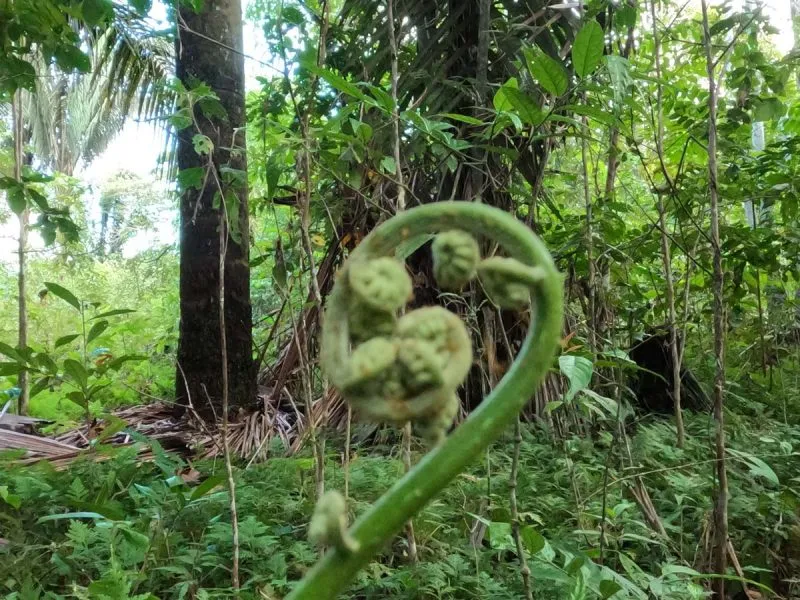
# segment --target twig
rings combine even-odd
[[[225,260],[227,248],[227,215],[224,200],[220,212],[219,242],[220,246],[219,255],[219,310],[220,342],[222,375],[222,443],[229,490],[232,534],[233,560],[231,577],[233,589],[237,595],[240,587],[239,572],[240,547],[239,540],[238,515],[236,504],[236,495],[229,440],[229,391],[227,345],[225,310]],[[224,196],[220,188],[220,196]]]

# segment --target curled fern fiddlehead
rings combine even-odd
[[[394,216],[371,233],[347,260],[327,301],[320,358],[324,371],[359,415],[370,419],[400,423],[412,421],[435,443],[430,453],[401,479],[345,532],[348,542],[330,541],[332,548],[295,588],[288,600],[323,600],[335,598],[355,575],[415,513],[483,451],[510,424],[532,395],[550,366],[559,338],[562,315],[562,280],[544,246],[529,229],[506,212],[485,205],[463,202],[443,202],[415,208]],[[464,326],[455,315],[441,308],[417,309],[398,319],[397,314],[412,292],[404,266],[391,257],[397,245],[418,234],[439,234],[436,275],[441,286],[456,290],[477,274],[486,292],[499,307],[520,308],[531,306],[531,326],[517,357],[503,379],[474,412],[449,435],[444,437],[458,408],[457,391],[472,362],[470,340]],[[498,243],[509,257],[485,259],[476,263],[464,235],[484,238]],[[342,502],[333,514],[344,515]],[[317,512],[325,517],[331,504]]]
[[[316,506],[310,523],[308,535],[311,542],[320,545],[331,545],[338,550],[345,553],[357,552],[360,544],[347,533],[347,524],[346,503],[344,498],[338,491],[332,490],[325,493],[320,499]]]

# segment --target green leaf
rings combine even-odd
[[[214,144],[208,136],[201,134],[195,134],[192,139],[193,146],[196,153],[201,155],[208,154],[212,152],[214,148]]]
[[[68,303],[80,312],[81,310],[81,304],[77,297],[71,292],[65,288],[55,283],[49,282],[45,282],[44,284],[47,290]]]
[[[604,33],[602,28],[596,20],[592,19],[583,26],[576,36],[572,49],[572,59],[574,70],[579,77],[584,77],[590,74],[597,66],[602,59],[604,46]]]
[[[201,167],[194,167],[181,170],[177,176],[177,180],[180,191],[186,191],[193,188],[194,189],[201,190],[204,180],[205,168]]]
[[[461,122],[472,125],[479,126],[483,126],[487,124],[482,121],[471,116],[454,113],[444,113],[436,116],[445,118],[451,120]]]
[[[518,89],[518,83],[516,78],[510,78],[496,91],[493,101],[495,109],[499,112],[517,114],[522,121],[531,125],[539,125],[544,119],[544,114],[536,102],[529,96]]]
[[[561,96],[566,92],[568,85],[568,74],[562,64],[551,57],[538,48],[527,48],[524,53],[529,72],[541,87],[554,96]]]
[[[0,486],[0,500],[2,500],[13,508],[15,509],[19,509],[21,505],[21,498],[18,496],[10,493],[7,486]]]
[[[91,26],[97,26],[113,18],[113,5],[111,0],[83,0],[82,5],[82,14],[86,23]]]
[[[778,98],[772,97],[768,98],[760,99],[754,102],[753,115],[753,120],[757,122],[776,120],[783,116],[786,111],[786,107]]]
[[[199,485],[193,489],[189,500],[196,500],[204,496],[212,490],[217,487],[225,481],[226,476],[223,472],[209,477]]]
[[[51,521],[64,520],[82,519],[105,520],[106,518],[102,515],[95,512],[68,512],[66,513],[62,513],[49,515],[42,517],[37,520],[37,524]]]
[[[637,18],[637,11],[635,7],[628,4],[623,5],[625,6],[620,7],[615,10],[615,20],[617,25],[621,27],[626,28],[635,26]]]
[[[118,370],[121,366],[127,362],[136,361],[146,360],[148,358],[146,356],[138,355],[123,355],[112,360],[106,363],[106,368],[112,370]]]
[[[15,214],[19,215],[24,211],[27,206],[27,202],[23,186],[16,186],[8,189],[7,194],[7,200],[10,208]]]
[[[23,366],[17,362],[0,362],[0,377],[17,376],[23,370]]]
[[[526,525],[520,529],[520,536],[526,549],[531,556],[538,554],[546,545],[546,541],[544,537],[530,525]]]
[[[565,397],[565,401],[569,402],[575,397],[577,393],[583,390],[587,387],[591,380],[593,372],[593,365],[592,361],[584,357],[572,355],[563,355],[559,357],[559,367],[562,374],[569,380],[570,384],[569,388]]]
[[[30,63],[10,55],[6,52],[2,60],[0,60],[0,91],[4,91],[11,95],[18,89],[34,89],[36,82],[36,71]]]
[[[128,314],[136,312],[136,309],[116,309],[108,311],[93,316],[90,320],[94,320],[108,317],[113,316]]]
[[[4,355],[13,360],[23,364],[27,364],[27,361],[19,351],[11,346],[3,342],[0,342],[0,354]]]
[[[145,16],[150,11],[152,4],[152,0],[129,0],[132,6],[140,16]]]
[[[90,343],[104,332],[108,327],[110,323],[106,320],[102,320],[94,323],[87,334],[87,338],[86,343],[88,344]]]
[[[78,383],[82,388],[86,387],[88,380],[88,373],[82,364],[76,360],[72,359],[65,359],[63,364],[65,373]]]
[[[89,56],[76,47],[71,45],[59,45],[55,50],[54,55],[58,67],[65,71],[77,70],[84,73],[88,72],[91,67],[91,61]]]
[[[730,448],[726,451],[733,456],[738,458],[747,464],[752,475],[758,477],[762,477],[778,487],[780,483],[778,476],[770,466],[761,459],[753,455],[746,452],[738,451]]]
[[[71,401],[82,408],[86,409],[88,406],[88,399],[85,394],[81,391],[74,390],[76,391],[67,392],[66,397]]]
[[[45,352],[41,352],[36,354],[33,358],[34,362],[36,363],[46,371],[50,373],[56,375],[58,368],[54,360],[49,354]]]
[[[388,156],[384,156],[380,163],[381,169],[385,172],[395,175],[397,170],[395,161],[393,157]]]
[[[284,22],[288,24],[297,26],[302,25],[305,21],[305,17],[301,11],[298,8],[290,6],[284,6],[281,11],[281,16]]]
[[[79,334],[69,334],[71,335],[66,335],[59,338],[55,341],[54,348],[58,348],[65,345],[70,343],[76,339],[81,335]]]
[[[604,600],[609,598],[615,594],[622,589],[622,586],[614,580],[607,579],[601,581],[599,585],[599,589],[601,596]]]
[[[422,246],[433,238],[435,234],[428,234],[425,233],[412,236],[400,243],[395,250],[395,257],[399,260],[404,261]]]
[[[31,388],[30,393],[30,398],[34,397],[49,387],[51,382],[49,376],[46,376],[36,381]]]

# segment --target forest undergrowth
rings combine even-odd
[[[4,539],[0,549],[0,583],[4,597],[15,600],[47,598],[136,599],[223,598],[236,596],[230,585],[231,524],[222,461],[190,464],[145,438],[137,443],[152,446],[155,462],[138,462],[136,446],[113,449],[98,444],[96,451],[105,461],[81,460],[62,472],[42,463],[25,469],[5,461],[0,472],[0,518]],[[686,414],[687,444],[683,450],[674,447],[675,429],[668,420],[650,417],[630,426],[624,436],[606,431],[557,439],[540,425],[528,424],[523,429],[517,490],[521,530],[536,598],[659,598],[680,600],[706,597],[701,571],[709,553],[710,502],[715,478],[707,447],[714,427],[708,414]],[[482,460],[450,486],[414,520],[419,562],[409,564],[405,539],[398,537],[352,586],[347,597],[363,599],[400,598],[517,599],[523,594],[508,504],[512,440],[507,437],[491,447]],[[796,517],[800,486],[800,426],[770,417],[761,404],[741,398],[729,410],[730,526],[733,544],[751,590],[768,589],[799,567],[800,531]],[[304,454],[286,459],[277,439],[266,462],[236,470],[243,598],[281,598],[317,558],[317,551],[306,540],[307,525],[315,502],[314,462]],[[342,439],[328,440],[327,484],[340,490],[348,476],[352,512],[362,511],[402,474],[403,463],[393,439],[353,446],[347,475],[341,461]],[[633,493],[634,473],[642,475],[666,534],[656,532],[643,515]],[[797,597],[792,584],[782,592]]]

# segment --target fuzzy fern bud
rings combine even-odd
[[[342,494],[334,490],[328,490],[317,502],[309,527],[308,535],[311,542],[318,545],[330,545],[346,553],[353,553],[359,550],[360,544],[347,533],[347,518],[346,503]]]
[[[381,257],[354,264],[349,271],[349,283],[352,291],[359,304],[386,313],[393,313],[402,308],[412,295],[412,284],[411,279],[402,263],[390,257]]]
[[[349,366],[349,374],[342,388],[345,393],[361,397],[381,397],[385,391],[385,383],[390,378],[395,365],[397,354],[397,344],[391,340],[383,337],[375,337],[357,346],[352,354]]]
[[[496,305],[501,308],[521,310],[527,307],[530,302],[531,287],[535,286],[543,276],[543,272],[539,269],[525,265],[515,259],[495,256],[485,259],[479,264],[477,269],[480,280],[490,300]]]
[[[480,260],[480,252],[477,242],[470,234],[459,230],[451,230],[437,235],[432,245],[433,265],[433,274],[440,287],[446,290],[455,291],[459,290],[475,277],[477,266]]]
[[[397,322],[397,317],[394,311],[380,310],[359,301],[351,299],[351,306],[348,315],[348,323],[349,331],[352,342],[357,344],[379,336],[390,337],[394,332]]]

